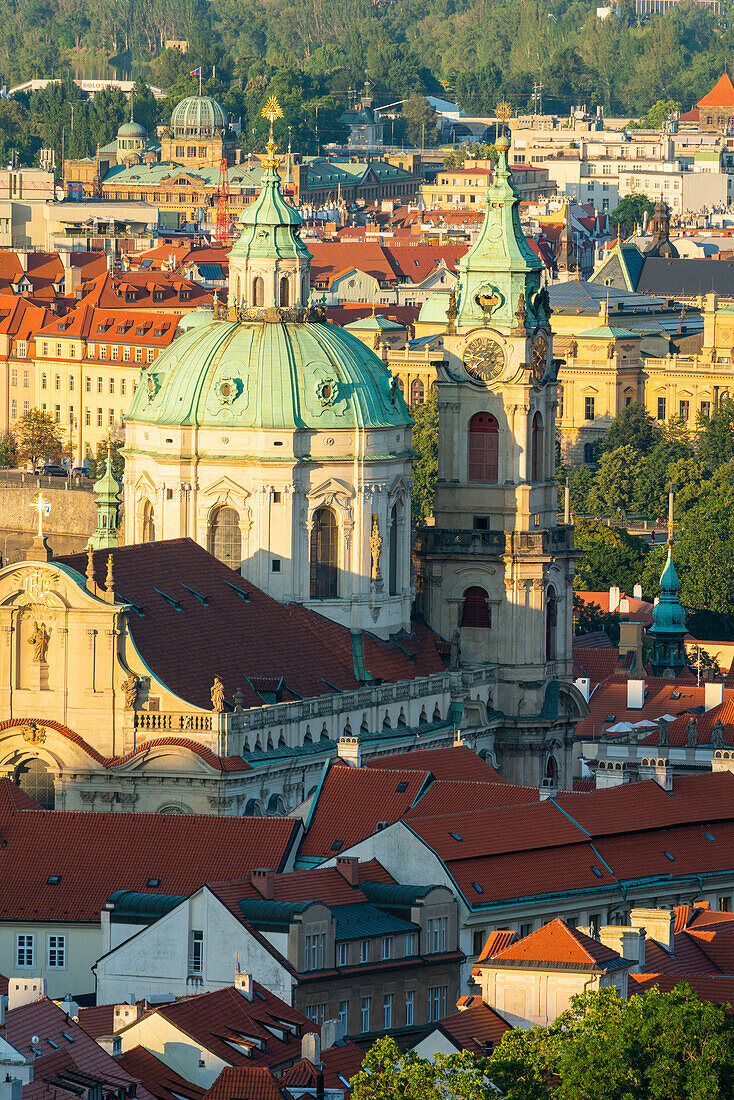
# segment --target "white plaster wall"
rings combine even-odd
[[[204,888],[170,912],[126,941],[97,962],[97,1003],[116,1003],[125,1000],[130,992],[139,1000],[147,995],[169,993],[176,997],[213,991],[233,985],[238,955],[240,969],[253,974],[257,981],[288,1003],[292,1000],[292,979],[285,967],[243,927],[209,890]],[[204,934],[204,952],[203,971],[196,982],[189,981],[189,934],[191,929],[203,930]]]
[[[119,1032],[123,1053],[140,1044],[153,1053],[178,1074],[188,1080],[206,1089],[211,1086],[227,1063],[197,1045],[183,1032],[176,1028],[157,1013],[152,1013]]]
[[[0,973],[12,977],[44,977],[47,982],[47,993],[52,998],[62,997],[67,992],[78,994],[94,992],[94,977],[92,968],[101,951],[101,932],[99,924],[70,924],[65,922],[13,921],[0,924]],[[16,963],[16,937],[18,933],[35,935],[35,966],[30,968],[17,968]],[[66,939],[66,967],[50,969],[47,965],[47,943],[49,935],[64,935]]]

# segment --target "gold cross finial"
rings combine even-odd
[[[36,510],[38,514],[38,527],[37,538],[43,538],[43,529],[42,524],[43,520],[43,516],[48,516],[50,509],[50,503],[40,491],[37,496],[31,504],[31,509]]]

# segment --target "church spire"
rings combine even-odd
[[[101,477],[95,482],[94,489],[97,505],[97,527],[89,541],[89,546],[95,549],[118,547],[119,503],[120,482],[113,475],[112,464],[113,459],[111,439],[108,440],[104,471]]]
[[[685,622],[685,612],[678,599],[679,581],[673,560],[672,550],[674,539],[674,527],[673,516],[674,496],[671,484],[669,496],[668,537],[667,543],[668,551],[665,566],[660,578],[660,597],[652,612],[653,623],[650,629],[650,633],[654,640],[654,648],[652,664],[656,675],[661,675],[670,668],[677,676],[685,665],[684,639],[687,632]]]
[[[530,246],[521,227],[519,213],[520,195],[513,183],[508,158],[511,143],[509,137],[503,133],[494,144],[499,156],[494,171],[493,181],[487,191],[485,219],[477,241],[458,265],[459,285],[457,328],[467,328],[490,323],[494,326],[514,327],[520,295],[524,295],[523,304],[528,312],[528,327],[532,328],[548,320],[547,295],[539,289],[543,263]]]

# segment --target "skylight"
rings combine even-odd
[[[338,851],[342,848],[343,844],[343,840],[335,840],[331,846],[331,851]]]
[[[664,855],[668,860],[672,862],[675,861],[675,857],[670,852],[666,851],[664,851]]]
[[[454,840],[458,842],[462,842],[463,841],[463,837],[459,834],[455,832],[449,832],[449,834]]]
[[[475,891],[479,894],[484,894],[484,889],[480,884],[476,882],[472,882],[471,884]]]
[[[60,883],[62,875],[50,875],[47,879],[47,884],[51,885],[55,885]]]
[[[704,832],[704,837],[710,842],[715,842],[716,838],[709,832]]]
[[[406,791],[408,787],[408,783],[405,781],[401,781],[396,788],[396,792],[401,793]]]
[[[161,878],[149,878],[146,883],[146,887],[153,888],[160,887],[161,883]]]
[[[602,871],[594,865],[589,865],[592,872],[596,877],[602,879],[603,875]]]

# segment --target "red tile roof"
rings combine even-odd
[[[682,982],[688,984],[701,999],[717,1004],[726,1004],[730,1012],[734,1003],[734,977],[699,976],[686,974],[667,975],[651,973],[652,974],[629,974],[629,993],[644,993],[656,987],[662,992],[669,992]]]
[[[336,867],[316,868],[311,870],[289,872],[273,875],[273,900],[280,902],[318,901],[326,905],[342,905],[368,901],[366,895],[356,886],[352,886]],[[229,882],[207,884],[210,890],[237,913],[237,902],[241,899],[260,899],[262,895],[248,878]],[[359,881],[372,881],[391,884],[396,881],[375,859],[358,864]]]
[[[437,1029],[442,1032],[460,1049],[467,1050],[480,1057],[487,1055],[488,1051],[498,1045],[506,1031],[511,1030],[511,1025],[492,1007],[480,1001],[468,1008],[442,1018],[436,1025]]]
[[[443,749],[420,749],[380,756],[371,757],[365,766],[386,770],[407,770],[414,767],[418,770],[430,771],[436,780],[473,780],[479,782],[503,783],[507,782],[493,767],[480,757],[468,746],[462,745]]]
[[[228,568],[189,538],[116,548],[112,552],[117,600],[131,603],[145,612],[131,611],[128,621],[137,649],[152,671],[176,694],[199,707],[210,709],[210,690],[215,674],[221,677],[228,703],[240,689],[246,707],[261,707],[263,699],[251,686],[248,676],[285,677],[285,700],[333,693],[335,688],[349,690],[361,686],[355,677],[350,630],[300,605],[279,603]],[[385,642],[370,634],[364,634],[364,662],[373,677],[391,682],[419,677],[446,670],[436,645],[437,636],[417,621],[410,637],[401,634]],[[94,576],[101,586],[106,576],[108,549],[94,551]],[[56,559],[85,575],[85,553]],[[190,589],[206,597],[204,605]]]
[[[104,273],[84,284],[82,288],[82,301],[104,310],[142,310],[181,313],[213,304],[213,294],[198,284],[175,274],[161,271],[144,272]]]
[[[500,951],[486,960],[489,964],[521,963],[531,967],[535,965],[590,969],[597,969],[600,965],[607,970],[608,964],[622,961],[618,953],[567,924],[558,917],[549,923]]]
[[[224,1068],[206,1094],[207,1100],[291,1100],[287,1092],[282,1088],[268,1067],[238,1066]]]
[[[652,624],[652,614],[653,604],[647,601],[629,597],[622,593],[620,597],[620,602],[614,611],[622,618],[648,626]],[[593,592],[587,591],[577,591],[573,594],[586,604],[594,604],[600,607],[605,612],[609,613],[610,601],[610,591]],[[626,611],[622,609],[626,600]]]
[[[428,771],[381,771],[376,768],[353,768],[335,763],[328,769],[321,786],[315,795],[307,823],[307,830],[299,852],[299,858],[319,857],[326,859],[337,855],[376,831],[380,822],[394,823],[404,815],[423,786],[431,778]]]
[[[345,1088],[345,1082],[349,1082],[361,1069],[365,1053],[354,1043],[350,1041],[322,1050],[321,1057],[324,1074],[324,1088]],[[288,1088],[316,1088],[316,1070],[313,1064],[305,1059],[302,1059],[283,1073],[281,1080]]]
[[[695,707],[703,706],[705,699],[705,685],[697,686],[693,678],[681,677],[676,680],[639,676],[645,679],[645,697],[643,708],[627,709],[627,680],[631,677],[626,673],[621,676],[614,676],[601,684],[589,700],[590,713],[576,725],[576,737],[588,739],[599,737],[610,727],[622,721],[634,724],[644,719],[654,721],[665,714],[681,715]],[[727,697],[734,697],[734,690],[726,688]],[[607,720],[608,715],[614,716],[611,720]],[[677,699],[672,696],[680,693]]]
[[[24,1087],[23,1096],[32,1095],[34,1099],[44,1096],[53,1096],[56,1088],[47,1084],[43,1077],[50,1077],[63,1066],[91,1074],[119,1088],[130,1088],[134,1083],[134,1078],[59,1007],[46,997],[6,1012],[5,1023],[0,1030],[0,1035],[27,1057],[34,1067],[34,1088],[27,1094]],[[137,1100],[154,1100],[143,1085],[137,1088]],[[35,1055],[32,1046],[41,1052],[40,1056]],[[38,1043],[32,1042],[34,1036],[38,1037]]]
[[[669,744],[674,747],[686,746],[688,741],[688,725],[691,718],[695,718],[697,731],[697,745],[711,745],[714,726],[720,721],[724,728],[724,746],[734,746],[734,687],[725,687],[725,702],[703,713],[695,715],[684,714],[675,721],[668,724]],[[659,745],[659,730],[654,730],[639,742],[643,745]]]
[[[233,987],[180,1000],[153,1010],[141,1019],[145,1022],[155,1015],[184,1033],[199,1046],[232,1066],[267,1066],[273,1069],[287,1066],[300,1059],[302,1034],[318,1030],[308,1019],[254,980],[251,1001]],[[139,1021],[131,1024],[124,1031],[134,1036]]]
[[[121,1054],[116,1060],[131,1076],[141,1082],[150,1094],[157,1100],[199,1100],[207,1094],[205,1089],[183,1078],[152,1053],[140,1045]]]
[[[418,817],[419,803],[409,821],[410,826],[441,858],[451,862],[470,860],[490,852],[494,855],[502,853],[519,852],[581,842],[586,839],[584,832],[551,800],[535,804],[529,803],[526,812],[519,814],[514,806],[507,806],[488,811],[467,811],[457,808],[453,813],[440,816]]]
[[[506,782],[494,783],[465,782],[453,780],[435,781],[418,800],[413,808],[406,813],[405,820],[435,816],[443,816],[453,813],[457,806],[461,806],[464,812],[469,813],[513,805],[523,805],[527,803],[537,803],[540,798],[540,790],[536,788],[513,785]]]
[[[726,71],[719,79],[712,89],[697,103],[698,109],[706,107],[734,107],[734,84],[729,74]]]
[[[516,931],[506,930],[497,930],[490,933],[478,958],[478,961],[483,961],[504,950],[518,939]]]
[[[0,813],[0,827],[6,845],[0,853],[0,920],[99,921],[99,911],[110,894],[118,889],[188,895],[208,881],[239,878],[250,868],[266,866],[282,869],[300,832],[300,823],[293,819],[139,814],[108,812],[25,811]],[[150,878],[161,878],[160,886],[152,889],[146,885]],[[48,876],[61,876],[61,882],[49,884]]]

